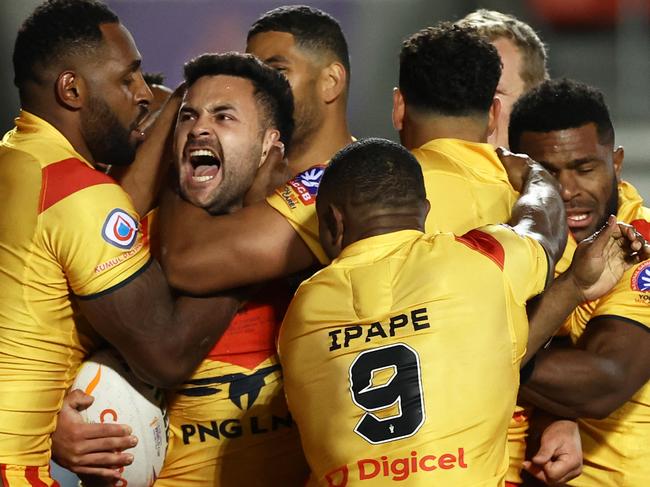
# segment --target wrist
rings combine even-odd
[[[573,271],[573,267],[570,266],[566,271],[555,279],[555,282],[558,287],[557,292],[565,296],[575,305],[572,307],[576,307],[585,301],[584,293],[580,281]]]

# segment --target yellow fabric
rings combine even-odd
[[[74,317],[72,293],[86,298],[120,284],[142,269],[150,260],[148,243],[136,229],[138,218],[128,196],[115,182],[92,168],[57,130],[42,119],[23,111],[17,121],[17,127],[5,135],[0,146],[0,190],[4,207],[0,215],[0,463],[20,465],[47,465],[50,458],[50,438],[64,393],[71,383],[81,361],[88,351],[78,320]],[[122,249],[107,242],[106,234],[115,236],[115,209],[135,224],[124,227],[129,230]]]
[[[0,465],[0,486],[7,487],[59,487],[59,484],[51,478],[50,469],[49,465],[41,467],[30,467],[14,465]]]
[[[440,232],[450,232],[461,234],[487,224],[507,222],[510,217],[511,209],[518,197],[518,193],[510,185],[505,169],[498,158],[493,148],[488,144],[479,144],[456,139],[435,139],[412,151],[422,167],[427,197],[431,203],[431,209],[427,217],[425,231],[429,233]]]
[[[650,383],[646,383],[625,403],[603,420],[583,419],[578,420],[583,447],[584,457],[583,473],[569,484],[577,486],[640,487],[650,484]],[[612,316],[635,321],[629,325],[650,327],[650,286],[644,291],[636,283],[643,282],[642,277],[650,277],[650,261],[637,265],[627,272],[612,291],[598,300],[586,303],[577,308],[566,322],[572,341],[576,342],[589,325],[589,321],[599,317]],[[637,192],[630,184],[623,182],[619,186],[619,201],[618,220],[635,224],[641,232],[650,238],[650,209],[643,206],[643,201]],[[571,256],[575,250],[575,240],[570,240],[566,253]]]
[[[429,233],[440,231],[461,234],[486,224],[507,222],[518,194],[509,183],[506,171],[492,147],[488,144],[473,143],[457,139],[435,139],[412,151],[422,167],[427,197],[433,204],[427,217],[425,230]],[[300,180],[277,190],[267,201],[278,211],[282,213],[321,262],[326,265],[328,260],[318,241],[318,223],[314,205],[302,204],[296,187]],[[506,479],[513,482],[522,482],[519,473],[525,454],[528,423],[521,407],[517,406],[509,427],[508,443],[513,463]]]
[[[311,485],[365,485],[363,477],[372,478],[372,485],[393,485],[395,480],[406,480],[405,485],[502,485],[507,468],[506,429],[515,404],[519,377],[519,364],[527,343],[527,327],[517,326],[525,320],[525,301],[543,290],[547,271],[546,255],[538,242],[520,237],[506,226],[485,227],[459,239],[450,234],[428,235],[408,230],[364,239],[347,247],[338,258],[299,287],[286,315],[279,336],[279,353],[284,369],[285,389],[289,406],[296,421],[313,477]]]
[[[309,472],[301,447],[297,429],[290,416],[284,395],[282,373],[275,349],[277,331],[289,299],[279,282],[266,288],[237,314],[222,337],[186,383],[178,391],[170,392],[169,402],[170,440],[164,466],[155,487],[212,486],[266,486],[303,487]]]
[[[319,184],[328,163],[313,166],[294,177],[283,186],[279,188],[271,195],[266,200],[268,204],[283,215],[322,264],[326,264],[330,261],[321,246],[319,240],[318,223],[315,205],[316,196]]]

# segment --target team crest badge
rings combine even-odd
[[[105,241],[110,244],[121,249],[127,250],[131,248],[135,242],[138,230],[138,224],[135,219],[122,209],[116,208],[110,212],[105,221],[102,230],[102,236]]]
[[[650,261],[647,261],[639,266],[634,273],[631,280],[632,289],[636,291],[646,292],[650,292]]]

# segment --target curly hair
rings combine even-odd
[[[94,0],[50,0],[38,6],[24,22],[18,32],[13,51],[14,83],[21,92],[25,82],[29,80],[38,83],[44,82],[42,76],[43,70],[71,55],[88,54],[102,45],[103,36],[99,25],[107,23],[118,23],[119,19],[106,5]]]
[[[200,77],[207,76],[225,75],[238,77],[250,80],[254,88],[254,94],[258,103],[261,107],[269,124],[278,129],[280,133],[280,139],[288,151],[294,127],[293,112],[294,107],[293,98],[290,86],[286,78],[277,71],[264,64],[253,55],[233,52],[218,54],[205,53],[195,58],[184,65],[184,77],[189,89]]]
[[[549,78],[547,66],[547,54],[546,47],[540,38],[531,26],[511,15],[492,10],[480,9],[469,14],[457,22],[457,25],[475,27],[480,35],[491,41],[503,38],[510,39],[521,53],[521,65],[519,75],[524,83],[525,92]]]
[[[491,105],[501,73],[501,62],[496,48],[480,37],[475,29],[442,22],[436,26],[422,29],[403,42],[400,58],[399,87],[408,105],[425,112],[432,112],[450,116],[464,116],[479,113],[487,113]]]
[[[385,139],[377,138],[368,138],[353,143],[342,149],[333,156],[322,178],[317,203],[322,200],[333,203],[341,207],[346,203],[358,207],[371,205],[377,208],[399,208],[415,205],[426,199],[426,194],[422,172],[419,164],[413,155],[401,145]]]
[[[509,131],[509,138],[511,149],[515,151],[521,151],[520,144],[522,134],[527,131],[536,132],[548,132],[580,127],[593,122],[596,126],[599,143],[605,145],[614,144],[614,130],[608,109],[601,91],[584,83],[569,79],[559,79],[546,81],[520,98],[514,105],[510,120]]]
[[[303,5],[292,5],[275,8],[266,13],[252,25],[247,35],[247,42],[257,34],[272,31],[283,32],[291,34],[298,45],[307,50],[318,52],[327,52],[333,54],[338,61],[342,63],[348,75],[348,81],[350,76],[350,63],[347,43],[339,24],[332,16],[318,9]]]

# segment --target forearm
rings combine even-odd
[[[519,198],[513,207],[510,221],[508,223],[520,233],[532,236],[538,240],[543,245],[554,265],[561,256],[566,244],[568,234],[564,204],[560,195],[558,184],[550,174],[536,163],[529,172]]]
[[[570,270],[555,279],[552,283],[535,301],[528,306],[529,332],[527,351],[521,365],[525,365],[530,359],[558,330],[570,314],[582,301],[582,294],[571,275]]]
[[[612,362],[587,351],[574,348],[544,350],[537,353],[535,368],[530,378],[520,390],[520,394],[523,398],[556,415],[566,417],[604,417],[613,407],[612,401],[617,397],[623,377],[619,377],[618,368]]]
[[[248,207],[229,215],[212,216],[182,200],[177,194],[170,190],[164,190],[161,202],[159,217],[162,248],[161,261],[170,285],[188,294],[203,295],[286,276],[309,267],[314,263],[315,257],[286,220],[265,202]]]
[[[133,201],[134,206],[139,215],[143,216],[155,206],[155,202],[170,161],[169,146],[169,140],[173,130],[177,114],[181,101],[181,94],[175,93],[168,100],[162,110],[158,113],[157,118],[149,130],[144,141],[137,150],[135,161],[129,166],[118,177],[120,184],[129,195]]]

